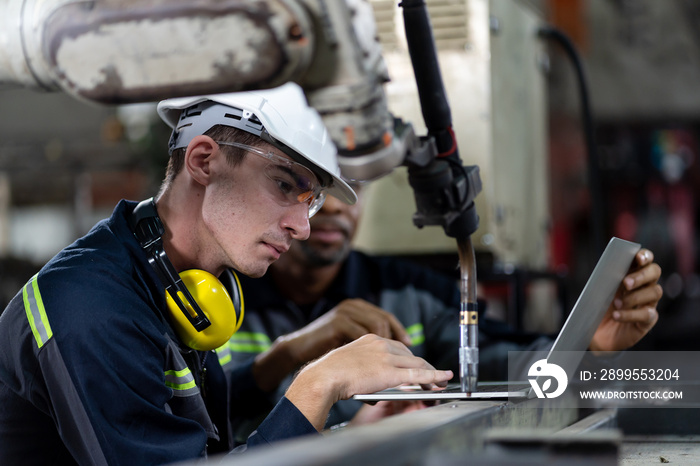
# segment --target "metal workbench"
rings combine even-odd
[[[328,431],[319,436],[312,436],[280,442],[270,447],[252,449],[240,455],[213,459],[225,465],[248,466],[276,465],[303,466],[335,465],[453,465],[476,464],[481,466],[510,465],[614,465],[633,466],[651,464],[700,464],[700,425],[696,426],[699,412],[694,408],[670,409],[585,409],[571,408],[571,400],[565,400],[548,408],[534,408],[533,399],[517,403],[502,401],[469,401],[449,402],[425,409],[391,417],[370,425]]]
[[[513,464],[580,464],[615,465],[622,438],[621,432],[608,428],[614,424],[615,413],[611,411],[583,412],[579,409],[555,406],[551,408],[535,408],[527,401],[517,403],[493,401],[461,401],[446,403],[425,409],[387,418],[374,424],[358,427],[349,427],[320,435],[281,442],[271,447],[251,450],[241,455],[224,459],[223,464],[234,464],[238,466],[285,465],[395,465],[465,464],[468,459],[479,465]],[[572,458],[585,459],[585,463],[572,463]]]

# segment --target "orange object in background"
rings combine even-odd
[[[587,37],[588,31],[585,13],[585,2],[582,0],[548,0],[548,19],[551,24],[567,34],[581,53],[585,54],[587,47]]]

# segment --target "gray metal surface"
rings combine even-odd
[[[385,419],[374,424],[360,427],[350,427],[319,437],[315,436],[277,443],[274,447],[250,451],[242,455],[225,458],[222,464],[234,464],[238,466],[276,464],[307,466],[318,465],[399,464],[405,465],[428,464],[432,461],[445,460],[445,456],[466,458],[483,454],[484,436],[491,428],[509,428],[533,432],[537,430],[550,435],[577,420],[578,414],[577,409],[565,408],[531,409],[528,401],[517,404],[482,401],[449,403]]]
[[[271,447],[248,451],[240,455],[212,458],[217,464],[242,466],[279,465],[301,466],[340,465],[403,465],[445,466],[471,464],[483,466],[577,465],[630,466],[665,463],[689,465],[700,464],[700,436],[669,434],[639,435],[630,434],[628,422],[618,419],[619,410],[585,410],[557,407],[565,403],[544,409],[533,409],[530,400],[516,404],[485,401],[463,401],[445,404],[388,418],[374,424],[331,431],[322,436],[313,436],[280,442]],[[640,424],[655,424],[651,415],[647,421],[639,420]]]
[[[700,464],[700,436],[645,436],[639,437],[626,438],[621,447],[618,465],[623,466],[636,466],[667,463],[678,465],[695,465]]]

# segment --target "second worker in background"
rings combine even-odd
[[[267,275],[259,279],[242,279],[242,285],[246,295],[246,318],[241,328],[224,348],[217,350],[225,370],[235,381],[233,399],[246,400],[245,409],[237,413],[236,427],[241,440],[248,434],[283,395],[295,371],[306,363],[365,334],[372,333],[406,343],[415,355],[422,357],[436,367],[449,368],[458,373],[458,321],[460,298],[456,280],[427,268],[388,257],[373,257],[352,249],[352,242],[361,216],[362,192],[357,186],[359,201],[354,205],[347,205],[329,195],[320,211],[310,220],[311,230],[307,241],[293,241],[289,251],[271,266]],[[654,261],[652,252],[643,248],[636,256],[629,273],[623,281],[624,291],[619,291],[590,344],[590,350],[614,351],[627,349],[639,341],[658,321],[657,305],[663,293],[658,281],[662,271]],[[507,354],[509,350],[532,351],[549,349],[554,341],[546,336],[516,334],[502,323],[480,318],[480,380],[505,380],[507,376]],[[415,405],[403,406],[385,402],[370,406],[356,400],[345,400],[335,404],[326,423],[327,427],[349,421],[364,407],[355,422],[369,422]]]

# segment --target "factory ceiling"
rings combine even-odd
[[[92,174],[95,181],[117,185],[129,182],[137,172],[147,177],[155,165],[163,166],[168,128],[148,114],[145,123],[150,126],[137,138],[129,138],[129,126],[117,108],[80,101],[63,93],[54,93],[4,87],[0,89],[0,174],[10,181],[12,205],[69,203],[75,195],[76,185],[85,174]]]

